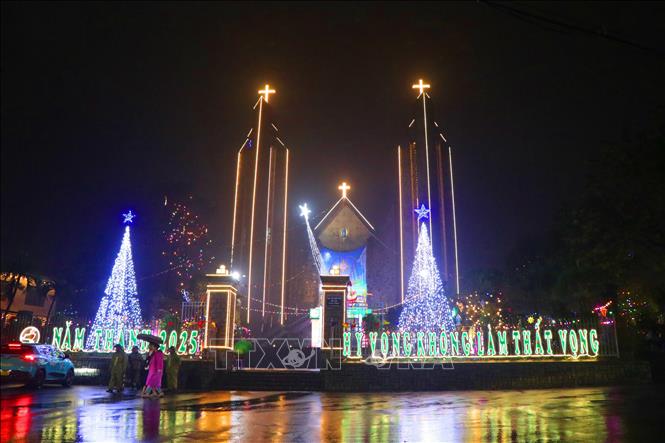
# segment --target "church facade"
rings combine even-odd
[[[356,206],[347,196],[347,192],[350,187],[344,182],[339,188],[342,192],[342,196],[315,226],[314,231],[318,242],[322,260],[322,266],[321,273],[331,275],[348,275],[351,281],[351,286],[347,296],[347,317],[358,318],[365,314],[368,302],[368,271],[367,260],[369,239],[374,235],[374,227]]]

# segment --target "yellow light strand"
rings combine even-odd
[[[399,205],[399,220],[400,242],[400,286],[401,288],[400,297],[402,304],[404,301],[404,262],[403,239],[403,219],[402,196],[402,179],[401,156],[401,146],[398,146],[398,177],[399,175],[398,183]]]
[[[454,190],[453,171],[452,158],[451,148],[449,145],[449,161],[450,167],[451,189],[451,198],[453,214],[453,222],[454,244],[455,258],[456,280],[456,285],[457,295],[460,291],[459,286],[459,272],[458,249],[457,231],[456,222],[455,195]]]
[[[285,181],[284,206],[283,238],[282,263],[281,302],[280,320],[280,324],[283,325],[284,323],[284,309],[285,283],[285,273],[286,251],[287,220],[287,212],[288,190],[289,161],[289,151],[290,150],[286,149],[286,158],[285,173],[286,179]]]
[[[252,206],[251,217],[250,238],[248,276],[248,288],[247,301],[248,305],[247,316],[247,323],[250,323],[250,309],[252,272],[253,245],[254,223],[255,212],[256,192],[258,173],[259,157],[260,141],[261,129],[262,107],[263,102],[262,97],[259,100],[259,113],[257,131],[257,139],[255,159],[254,180],[253,185]]]
[[[270,193],[272,170],[272,157],[273,149],[274,148],[270,147],[269,154],[269,163],[267,191],[266,223],[265,243],[264,264],[263,289],[263,295],[262,310],[263,312],[262,317],[265,317],[265,305],[267,284],[268,266],[268,258],[269,236],[270,232],[269,228],[270,216]]]
[[[237,158],[237,162],[236,179],[234,197],[234,206],[232,228],[231,253],[230,262],[230,269],[233,265],[235,238],[236,225],[237,209],[237,204],[239,183],[239,179],[241,166],[241,156],[242,146],[238,153]]]

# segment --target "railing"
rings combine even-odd
[[[182,302],[182,321],[196,321],[205,320],[206,308],[206,302]]]

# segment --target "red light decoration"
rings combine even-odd
[[[182,292],[195,273],[214,261],[214,257],[207,257],[204,250],[213,243],[208,237],[208,226],[201,222],[196,214],[183,203],[171,202],[166,199],[165,204],[169,212],[167,227],[162,231],[167,247],[162,252],[162,256],[166,258],[169,268],[175,271],[177,278],[177,289]]]

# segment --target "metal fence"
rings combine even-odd
[[[181,311],[182,315],[181,319],[183,322],[188,321],[198,321],[205,320],[206,308],[206,302],[183,302]]]

